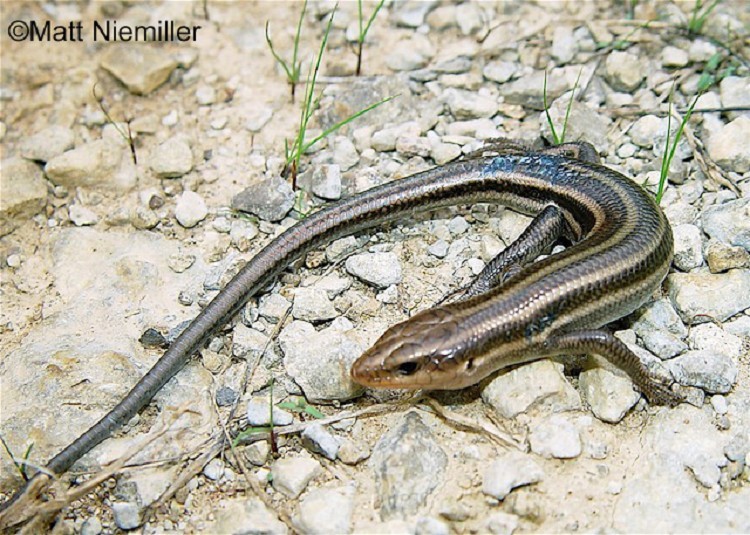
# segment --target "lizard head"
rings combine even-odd
[[[479,381],[483,377],[475,375],[476,369],[471,358],[466,358],[466,345],[454,315],[448,307],[439,307],[424,311],[388,329],[371,348],[366,351],[353,365],[350,375],[355,382],[369,387],[415,389],[459,389]]]

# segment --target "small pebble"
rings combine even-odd
[[[175,211],[175,216],[177,220],[183,227],[190,228],[196,225],[208,216],[208,209],[202,197],[197,193],[190,191],[185,191],[181,196],[177,203]]]

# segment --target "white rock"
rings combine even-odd
[[[544,476],[543,470],[532,456],[516,451],[509,451],[485,468],[483,476],[482,492],[497,499],[502,500],[515,488],[527,485],[541,481]]]
[[[177,62],[173,60],[165,49],[143,45],[135,45],[131,43],[124,43],[107,47],[101,60],[100,65],[123,83],[133,94],[146,95],[150,93],[166,81],[177,66]]]
[[[391,285],[400,283],[402,279],[402,269],[397,255],[391,252],[385,252],[383,253],[365,253],[353,255],[346,260],[345,265],[347,272],[368,283],[378,288],[385,288]]]
[[[324,290],[310,287],[302,287],[295,290],[292,311],[292,316],[296,319],[312,322],[317,322],[326,321],[334,318],[339,315]]]
[[[609,423],[618,423],[640,398],[639,394],[633,390],[632,383],[628,378],[622,377],[602,368],[594,368],[580,373],[580,387],[584,394],[586,400],[597,418]]]
[[[172,178],[179,177],[191,171],[193,167],[193,158],[191,149],[187,142],[180,136],[176,136],[166,140],[162,143],[151,153],[150,166],[156,175],[163,178]]]
[[[532,428],[529,435],[529,443],[533,452],[542,456],[564,459],[577,457],[582,452],[582,447],[578,429],[567,419],[559,414],[554,414],[546,419],[541,423]]]
[[[750,117],[743,115],[724,126],[718,131],[711,132],[708,141],[707,147],[710,157],[726,170],[738,173],[745,173],[750,170],[750,153],[747,142],[750,137]]]
[[[512,418],[534,406],[548,406],[555,410],[567,410],[580,407],[580,397],[576,391],[565,378],[562,373],[563,365],[547,360],[543,360],[524,365],[505,373],[500,374],[485,387],[482,392],[482,400],[488,404],[504,418]]]
[[[70,220],[77,226],[87,226],[94,225],[98,220],[97,214],[88,208],[78,204],[72,204],[68,209]]]
[[[299,532],[314,535],[325,535],[335,533],[343,534],[351,532],[351,525],[354,508],[354,488],[350,486],[314,489],[309,492],[300,500],[298,513],[294,516],[293,521]]]
[[[688,52],[680,48],[673,46],[667,46],[662,49],[661,55],[662,65],[669,68],[680,68],[686,66],[689,61],[689,57]]]
[[[674,243],[674,263],[677,268],[683,271],[689,271],[702,265],[703,264],[702,243],[702,232],[697,226],[689,224],[681,224],[673,227]]]
[[[31,162],[17,157],[1,160],[0,165],[0,224],[0,237],[8,234],[23,221],[28,220],[42,210],[46,203],[47,195],[47,187],[41,171],[38,166]]]
[[[177,203],[175,211],[175,217],[182,227],[191,228],[207,217],[208,209],[202,197],[198,194],[189,190],[182,193]]]
[[[216,91],[212,86],[208,85],[200,85],[196,90],[195,94],[198,104],[206,106],[213,104],[216,100]]]
[[[27,138],[21,143],[20,150],[21,155],[25,158],[37,161],[46,162],[68,150],[73,148],[74,144],[75,136],[74,132],[69,128],[57,125],[52,125],[42,130]]]
[[[610,84],[615,90],[622,91],[634,91],[639,86],[649,70],[643,67],[643,59],[631,53],[619,51],[612,51],[607,57],[605,64],[605,77]]]
[[[322,468],[319,462],[314,459],[306,457],[286,457],[275,461],[271,467],[271,473],[273,477],[272,483],[274,488],[289,498],[296,499],[312,480],[322,473]]]

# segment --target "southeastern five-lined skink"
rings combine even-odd
[[[48,462],[46,469],[58,475],[134,416],[219,327],[231,319],[246,303],[294,260],[310,250],[338,238],[422,211],[456,204],[499,203],[536,217],[521,237],[487,265],[482,275],[467,289],[468,299],[424,311],[386,331],[377,343],[354,363],[350,376],[361,384],[379,387],[453,389],[473,384],[501,368],[553,355],[592,353],[601,355],[626,372],[641,391],[654,403],[675,404],[680,398],[653,378],[635,354],[601,326],[635,310],[658,288],[668,271],[673,253],[672,229],[649,193],[624,176],[599,164],[592,146],[572,143],[533,153],[511,143],[497,143],[481,154],[380,186],[335,203],[305,218],[266,245],[195,318],[153,367],[114,409]],[[534,259],[561,238],[571,243],[564,251],[533,263]],[[2,507],[7,525],[15,497]],[[27,485],[40,487],[41,472]]]

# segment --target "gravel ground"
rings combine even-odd
[[[655,192],[667,135],[700,93],[676,150],[661,204],[675,231],[676,260],[659,296],[615,326],[620,337],[657,373],[676,379],[689,400],[676,408],[650,407],[625,376],[587,363],[536,362],[500,374],[480,385],[415,404],[399,392],[365,391],[348,381],[348,367],[385,329],[464,286],[525,228],[530,219],[494,205],[450,209],[335,242],[309,254],[248,306],[122,430],[85,457],[55,490],[59,496],[112,461],[128,456],[133,466],[74,500],[53,520],[58,533],[170,532],[302,533],[750,532],[750,322],[750,7],[746,2],[721,1],[690,34],[692,2],[636,2],[631,14],[621,2],[386,2],[366,37],[362,76],[354,76],[357,3],[342,2],[335,14],[319,81],[320,101],[307,138],[386,96],[396,97],[315,145],[303,158],[295,188],[282,176],[284,143],[296,136],[303,85],[291,101],[290,88],[265,44],[264,24],[281,56],[290,56],[301,4],[276,2],[2,2],[0,253],[0,433],[12,452],[39,466],[110,409],[160,356],[162,349],[254,253],[305,214],[332,200],[457,159],[493,137],[506,137],[538,146],[552,138],[544,113],[544,76],[550,113],[559,130],[574,91],[565,139],[592,141],[605,163]],[[335,3],[311,1],[302,22],[299,56],[306,74]],[[228,431],[269,424],[272,395],[276,445],[248,437],[232,452],[214,447],[233,406],[239,407]],[[0,495],[9,497],[22,481],[7,454],[0,459]],[[137,27],[153,27],[157,42],[141,42]],[[667,120],[671,90],[676,120]]]

